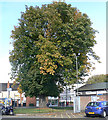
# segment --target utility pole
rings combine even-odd
[[[77,76],[76,74],[77,80],[77,94],[76,94],[78,97],[78,65],[77,58],[77,54],[76,57],[76,72]]]

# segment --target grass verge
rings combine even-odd
[[[43,113],[56,112],[62,112],[66,110],[64,109],[56,109],[52,108],[54,109],[50,108],[15,108],[14,111],[15,114],[30,114]]]
[[[73,107],[51,107],[49,108],[55,109],[68,110],[73,110]]]

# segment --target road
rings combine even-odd
[[[96,117],[86,117],[84,113],[73,113],[70,111],[65,111],[67,112],[63,112],[59,113],[61,112],[55,113],[40,113],[33,115],[23,115],[25,114],[21,115],[23,114],[11,116],[7,115],[8,116],[4,115],[6,116],[2,116],[2,120],[18,120],[16,119],[21,120],[28,120],[26,119],[30,120],[30,119],[34,120],[39,118],[41,118],[39,119],[44,118],[44,120],[47,118],[48,119],[49,118],[51,120],[52,118],[61,119],[59,120],[63,119],[61,120],[66,120],[66,118],[71,119],[69,120],[73,120],[77,118],[78,119],[79,117],[79,120],[90,120],[88,119],[93,120],[108,120],[108,115],[106,118]]]

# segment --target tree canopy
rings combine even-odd
[[[99,61],[99,58],[92,49],[96,43],[95,36],[96,31],[91,27],[92,23],[87,15],[82,13],[76,8],[73,7],[69,4],[62,2],[53,2],[52,4],[44,5],[41,7],[35,6],[37,7],[29,6],[31,7],[26,6],[25,12],[21,12],[21,18],[17,20],[19,20],[19,25],[15,26],[11,36],[13,39],[13,49],[10,53],[10,62],[12,66],[12,77],[10,77],[21,84],[20,88],[25,92],[26,96],[58,96],[62,89],[64,82],[71,84],[76,82],[76,55],[78,59],[78,78],[80,79],[88,74],[90,69],[92,69],[91,56],[96,60]]]
[[[87,82],[85,83],[90,84],[102,82],[108,82],[108,74],[102,74],[98,75],[95,75],[89,78]]]

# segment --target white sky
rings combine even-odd
[[[10,37],[11,33],[11,30],[13,30],[13,26],[18,24],[18,18],[20,18],[21,12],[21,11],[25,11],[25,5],[31,6],[30,5],[34,6],[36,5],[40,6],[41,4],[50,3],[53,1],[51,0],[44,0],[44,2],[41,0],[17,0],[13,2],[13,0],[1,0],[0,3],[0,17],[1,15],[0,22],[0,82],[6,82],[9,80],[10,82],[10,77],[9,75],[11,66],[10,68],[10,66],[8,58],[9,56],[9,50],[10,50],[12,46],[9,44],[11,41]],[[90,18],[93,23],[93,28],[99,31],[99,34],[96,34],[96,37],[97,45],[95,45],[94,50],[98,56],[100,56],[101,59],[100,59],[102,63],[100,64],[97,63],[95,64],[96,70],[94,70],[91,74],[91,75],[102,74],[106,74],[106,5],[105,0],[72,0],[72,2],[69,1],[71,0],[65,0],[67,4],[71,3],[72,5],[73,6],[78,8],[81,12],[86,13]],[[33,4],[32,1],[35,1]],[[23,2],[27,1],[26,2],[26,3]],[[77,2],[74,2],[75,1]],[[84,2],[85,1],[87,2]],[[100,3],[101,2],[103,3]]]
[[[45,1],[41,0],[1,0],[1,2],[37,2],[38,3],[39,2],[43,2],[41,3],[46,2],[59,1],[64,2],[62,1],[69,2],[107,2],[107,0],[43,0]]]

